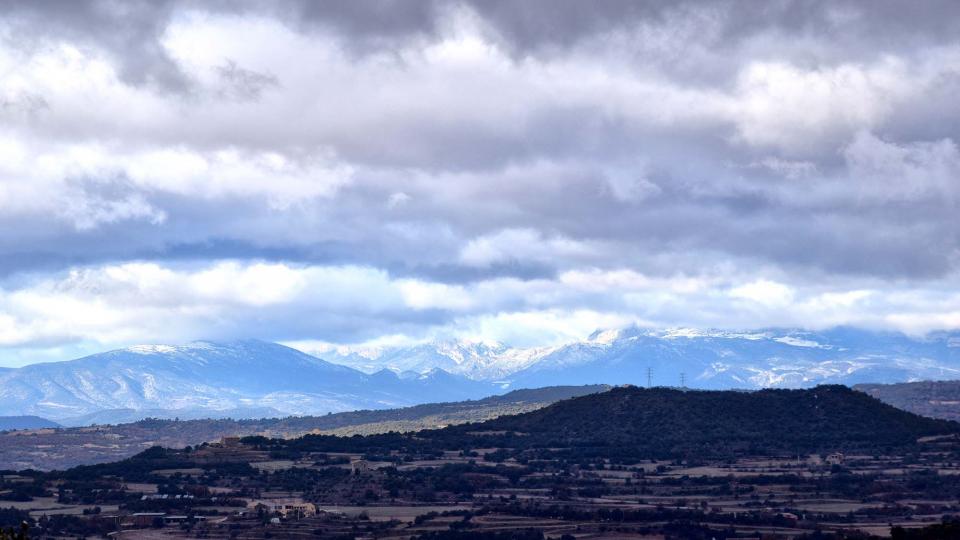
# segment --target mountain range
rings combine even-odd
[[[817,333],[793,329],[773,329],[750,332],[709,331],[683,329],[653,330],[634,328],[598,331],[584,340],[553,347],[525,349],[513,348],[497,343],[471,342],[441,342],[390,348],[334,348],[312,352],[323,359],[369,372],[383,369],[421,371],[439,368],[474,380],[503,382],[513,388],[575,384],[626,384],[665,386],[686,386],[708,389],[784,387],[797,388],[826,384],[886,383],[919,380],[960,378],[960,334],[943,333],[917,338],[890,332],[879,332],[843,327]]]
[[[422,403],[473,399],[519,388],[589,384],[675,386],[708,389],[804,388],[824,384],[890,383],[921,380],[960,379],[960,334],[940,333],[921,338],[845,327],[819,332],[785,329],[744,332],[688,330],[652,330],[633,327],[596,332],[583,340],[552,347],[518,348],[495,342],[445,341],[398,347],[331,347],[306,353],[282,345],[253,340],[224,343],[199,342],[181,346],[152,345],[131,347],[64,362],[35,364],[16,369],[0,369],[0,415],[36,415],[67,425],[128,422],[141,418],[260,418],[410,406]]]
[[[0,415],[37,415],[67,425],[77,425],[86,415],[90,421],[105,421],[104,413],[112,413],[126,421],[135,419],[129,409],[153,416],[222,417],[225,411],[233,411],[239,416],[282,416],[326,413],[362,409],[377,409],[407,406],[426,402],[453,401],[487,396],[500,390],[492,384],[450,374],[438,369],[414,373],[401,373],[385,370],[370,374],[328,362],[282,345],[254,340],[226,343],[199,342],[183,346],[139,346],[97,354],[71,361],[35,364],[0,372]],[[106,421],[114,420],[107,414]]]

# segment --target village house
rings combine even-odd
[[[270,499],[266,500],[255,500],[251,501],[247,504],[247,508],[253,511],[262,511],[268,514],[279,514],[285,518],[293,518],[297,519],[316,515],[317,511],[316,506],[312,503],[306,502],[301,499]]]

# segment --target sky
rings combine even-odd
[[[493,0],[458,2],[367,0],[346,2],[0,1],[0,366],[18,366],[135,344],[254,338],[286,342],[385,344],[463,338],[537,347],[582,338],[597,329],[623,326],[733,328],[858,326],[917,334],[960,328],[960,3],[952,1],[768,2]]]

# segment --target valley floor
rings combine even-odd
[[[110,476],[96,469],[41,480],[53,495],[20,502],[0,500],[0,508],[11,506],[49,523],[59,515],[63,533],[97,535],[112,533],[112,538],[312,538],[323,537],[396,539],[487,538],[531,538],[572,536],[576,538],[727,538],[734,537],[797,538],[818,531],[847,538],[889,536],[893,526],[916,528],[936,524],[959,512],[960,466],[955,438],[925,440],[919,451],[905,455],[853,455],[758,457],[712,462],[646,461],[629,464],[598,460],[498,461],[498,448],[478,448],[464,452],[444,451],[429,455],[365,455],[353,453],[310,452],[282,457],[232,439],[184,454],[164,451],[152,470],[142,470],[143,463],[128,464],[129,472]],[[35,481],[28,475],[6,475],[1,499],[13,492],[10,487]]]

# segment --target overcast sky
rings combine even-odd
[[[920,333],[960,327],[960,2],[713,2],[557,1],[144,2],[0,1],[0,366],[53,360],[130,344],[252,337],[283,342],[398,343],[438,338],[498,340],[524,346],[563,342],[616,326],[755,328],[785,326],[815,329],[844,324]]]

